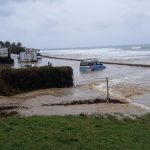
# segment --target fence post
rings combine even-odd
[[[108,77],[106,77],[106,81],[107,91],[107,102],[111,101],[110,100],[109,93],[109,88],[108,81]]]

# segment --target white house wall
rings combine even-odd
[[[37,61],[37,52],[21,52],[20,55],[20,61]]]
[[[8,49],[6,48],[0,48],[0,57],[8,57]]]

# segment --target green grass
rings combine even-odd
[[[129,119],[119,120],[115,118],[111,117],[106,118],[100,117],[86,117],[82,116],[78,117],[73,116],[57,117],[59,116],[45,117],[41,117],[37,116],[31,117],[12,117],[8,118],[0,119],[0,149],[5,150],[9,149],[10,150],[48,150],[46,149],[53,150],[150,150],[150,114],[141,118],[134,120]]]

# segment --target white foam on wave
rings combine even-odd
[[[40,52],[44,55],[49,55],[55,57],[60,57],[76,59],[83,59],[92,58],[96,58],[102,61],[115,61],[120,62],[124,61],[128,63],[137,63],[150,64],[150,51],[148,50],[137,50],[135,49],[141,47],[133,47],[135,50],[134,50],[130,48],[127,50],[128,49],[112,48],[102,48],[78,49],[73,49],[55,50],[43,50]]]
[[[143,47],[139,46],[130,47],[134,50],[141,49]]]
[[[94,89],[103,93],[106,95],[107,95],[107,90],[106,83],[101,83],[98,85],[94,85],[93,87]],[[110,87],[109,88],[109,93],[111,97],[113,96],[114,97],[121,98],[119,99],[123,99],[125,98],[121,95],[122,94],[115,91]]]
[[[119,52],[120,50],[121,49],[109,48],[97,48],[95,49],[77,49],[57,50],[41,51],[43,53],[47,53],[49,56],[49,54],[52,55],[63,55],[67,56],[68,55],[72,55],[74,57],[79,56],[84,57],[82,56],[86,57],[99,56],[100,58],[103,57],[109,57],[115,55],[114,52],[115,50],[115,53],[121,53]]]
[[[150,70],[148,69],[144,69],[146,70],[138,70],[136,71],[135,69],[135,72],[129,74],[125,74],[125,75],[119,78],[115,78],[110,80],[110,83],[113,84],[123,84],[121,83],[133,84],[140,85],[138,84],[143,85],[149,85],[150,83],[149,77],[150,73]]]
[[[95,85],[94,88],[94,89],[99,91],[103,93],[105,93],[106,96],[106,83],[100,83],[99,85]],[[122,95],[120,95],[122,94],[115,91],[111,88],[110,87],[109,91],[111,98],[113,96],[114,97],[121,98],[119,99],[123,99],[126,98]],[[132,101],[130,99],[126,99],[126,101],[130,103],[131,105],[135,105],[136,106],[147,110],[150,111],[150,107],[146,106],[142,104],[130,102]]]

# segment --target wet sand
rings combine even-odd
[[[67,89],[68,88],[60,89],[51,89],[35,91],[18,95],[10,97],[0,97],[0,105],[14,104],[21,105],[20,109],[16,109],[20,114],[25,116],[40,115],[77,115],[84,114],[89,115],[98,114],[102,115],[105,114],[109,114],[114,115],[121,114],[125,116],[131,117],[132,116],[140,116],[150,112],[149,110],[135,105],[133,104],[113,104],[109,103],[91,104],[78,105],[68,106],[46,106],[47,104],[51,104],[64,102],[75,101],[83,100],[92,99],[96,97],[98,98],[104,96],[99,92],[94,90],[87,87],[73,87],[75,88],[71,88]]]

